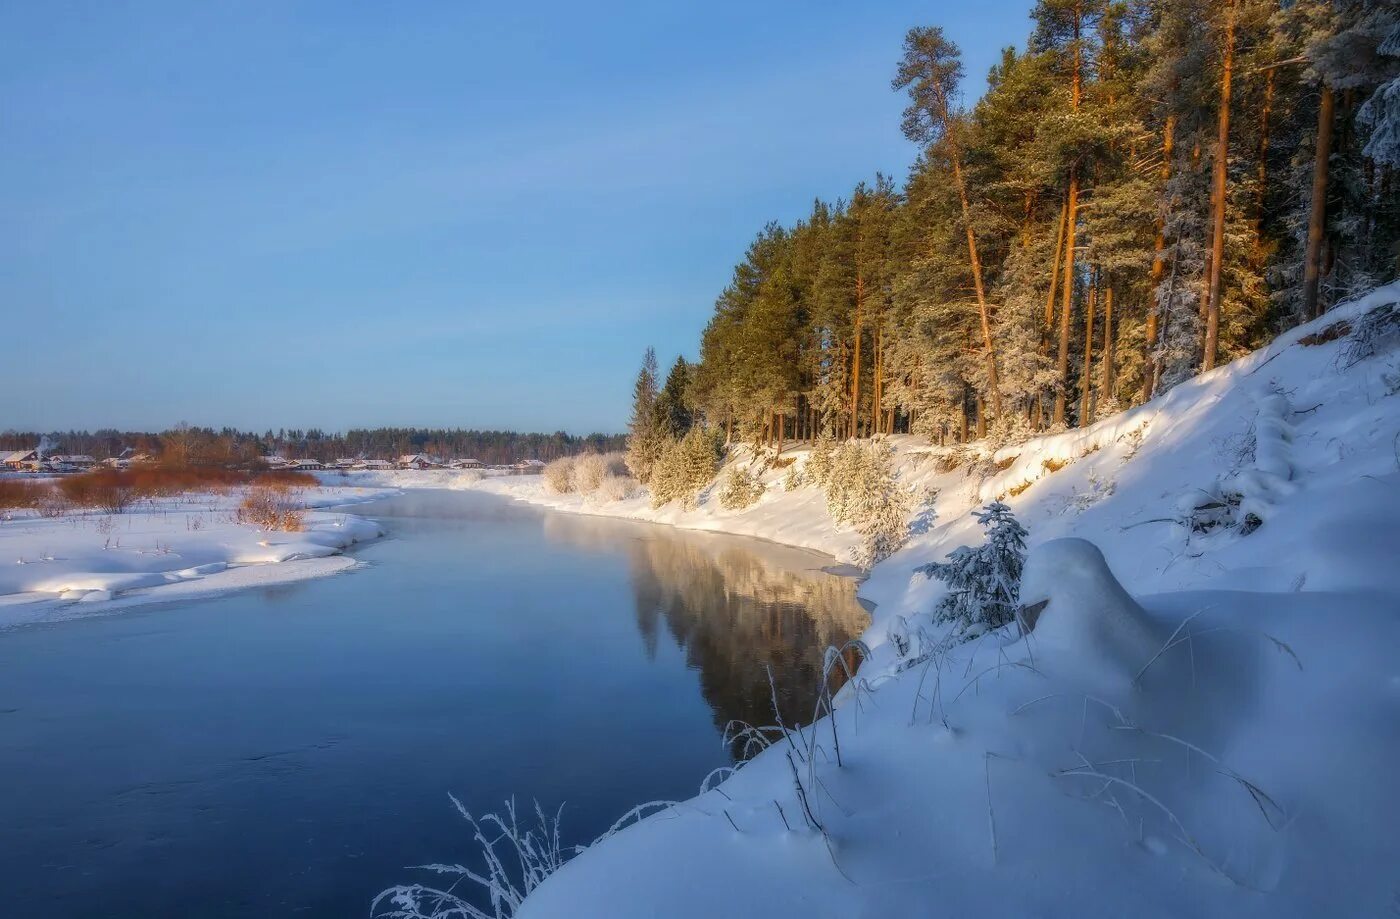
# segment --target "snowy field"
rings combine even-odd
[[[872,570],[860,594],[877,605],[859,678],[838,695],[835,716],[798,732],[766,731],[763,751],[733,774],[591,846],[542,882],[517,914],[525,917],[1042,915],[1381,916],[1400,910],[1400,843],[1391,824],[1400,810],[1400,656],[1400,317],[1393,312],[1369,354],[1359,333],[1400,298],[1395,284],[1281,337],[1266,349],[1182,385],[1156,401],[1083,430],[1042,438],[948,470],[947,452],[895,437],[901,481],[930,501],[919,514],[910,543]],[[971,511],[1000,497],[1030,532],[1022,604],[1046,602],[1033,632],[1000,631],[957,645],[929,614],[945,588],[914,570],[983,537]],[[785,491],[778,470],[765,473],[766,494],[747,511],[723,511],[706,495],[696,511],[651,510],[642,498],[608,504],[544,495],[539,479],[489,479],[462,483],[553,507],[753,535],[843,555],[856,541],[831,523],[816,488]],[[442,856],[475,863],[467,850]]]
[[[42,517],[25,510],[0,513],[0,628],[109,612],[147,603],[194,599],[243,588],[272,585],[347,571],[357,563],[341,554],[352,544],[384,535],[377,524],[353,515],[314,509],[368,500],[391,492],[383,488],[321,487],[301,489],[293,497],[308,508],[301,532],[264,531],[235,519],[243,488],[223,492],[200,492],[140,502],[119,515],[90,510],[71,510],[60,517]]]

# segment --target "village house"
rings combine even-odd
[[[404,455],[400,456],[396,464],[399,469],[422,469],[441,468],[442,464],[427,455],[419,453],[419,454]]]
[[[12,470],[18,470],[23,469],[26,463],[35,462],[39,460],[39,455],[37,450],[25,450],[15,451],[5,455],[2,462],[4,466]]]
[[[292,461],[281,467],[284,469],[298,471],[307,471],[326,470],[326,465],[315,459],[301,459]]]
[[[394,469],[394,464],[388,461],[376,459],[369,460],[363,460],[353,463],[352,468],[373,471],[384,471]]]
[[[82,470],[90,469],[97,464],[95,458],[89,455],[56,455],[49,458],[50,463],[60,466],[64,466]]]
[[[480,469],[484,468],[484,463],[474,458],[468,458],[455,460],[450,464],[450,468],[457,469]]]
[[[154,463],[154,457],[144,453],[136,453],[133,448],[127,447],[117,456],[103,460],[102,464],[111,468],[120,469],[126,469],[133,465],[140,465]]]

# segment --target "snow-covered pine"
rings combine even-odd
[[[935,620],[954,624],[955,634],[966,640],[1011,622],[1015,619],[1026,552],[1027,532],[1006,504],[995,501],[972,513],[987,533],[987,541],[979,547],[961,546],[949,553],[947,562],[935,562],[919,567],[917,571],[947,584],[950,590],[940,601],[935,611]]]
[[[718,495],[721,507],[727,510],[741,510],[754,504],[763,494],[765,490],[764,484],[744,466],[738,466],[730,470],[725,478]]]

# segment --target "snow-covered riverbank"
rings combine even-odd
[[[10,512],[0,519],[0,627],[100,614],[143,604],[202,598],[229,591],[324,576],[350,570],[356,563],[342,554],[350,545],[384,535],[378,524],[354,515],[323,509],[391,494],[393,489],[327,486],[300,490],[294,499],[308,508],[300,532],[264,531],[236,520],[236,510],[243,491],[201,492],[143,502],[118,515],[78,509],[57,517],[42,517],[31,511]]]
[[[598,843],[562,867],[526,900],[520,916],[1177,915],[1382,915],[1400,895],[1400,846],[1388,822],[1400,807],[1392,765],[1400,756],[1400,677],[1394,654],[1400,638],[1400,349],[1399,286],[1391,286],[1278,339],[1269,348],[1184,384],[1154,402],[1086,429],[1038,439],[954,469],[947,453],[897,437],[899,478],[920,496],[938,490],[907,546],[872,570],[861,594],[878,604],[866,639],[872,653],[833,721],[775,743],[722,783]],[[970,511],[999,497],[1028,529],[1031,554],[1023,602],[1050,601],[1030,638],[995,633],[953,646],[929,614],[944,588],[914,570],[983,537]],[[483,480],[467,484],[567,511],[605,514],[759,536],[841,555],[855,540],[824,519],[823,496],[810,486],[786,492],[773,469],[763,498],[747,511],[722,511],[705,495],[696,511],[651,510],[642,498],[609,504],[544,494],[539,480]],[[1060,537],[1089,539],[1134,598],[1116,592],[1094,549]],[[1370,354],[1361,333],[1385,315]]]

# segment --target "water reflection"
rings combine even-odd
[[[840,647],[868,626],[868,614],[855,598],[855,581],[823,571],[824,556],[773,544],[682,530],[638,534],[637,526],[602,519],[551,514],[543,518],[546,538],[576,549],[622,551],[628,560],[638,630],[649,658],[655,658],[661,628],[684,651],[688,666],[699,673],[701,689],[719,729],[733,719],[759,725],[773,724],[772,695],[766,668],[779,675],[778,706],[785,723],[806,723],[811,717],[826,647]],[[840,674],[831,677],[833,689],[839,686]]]

